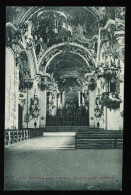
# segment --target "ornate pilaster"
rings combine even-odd
[[[49,112],[49,116],[55,116],[57,111],[57,94],[56,90],[51,89],[53,90],[50,91],[49,89],[48,94],[49,92],[49,98],[48,96],[49,100],[49,104],[48,106]]]
[[[63,91],[62,96],[62,105],[64,108],[65,102],[65,91]]]
[[[46,120],[47,108],[47,92],[48,84],[47,77],[45,76],[39,75],[37,78],[37,84],[39,92],[40,108],[39,124],[40,129],[41,128],[45,128],[46,124]]]
[[[48,110],[49,108],[48,112],[49,110],[49,115],[51,115],[52,102],[52,93],[53,92],[49,91],[49,98],[48,96],[49,100]]]
[[[24,78],[24,85],[23,83],[24,87],[24,91],[26,92],[26,99],[23,111],[23,128],[33,128],[34,126],[33,122],[32,117],[30,114],[31,98],[32,98],[34,94],[34,90],[33,86],[34,84],[34,80],[30,78],[28,74],[27,73],[27,77]]]
[[[37,61],[35,56],[35,52],[33,47],[28,47],[28,49],[26,51],[28,58],[28,62],[30,69],[32,78],[34,78],[38,71],[37,68]]]
[[[40,91],[39,93],[40,105],[40,110],[39,125],[40,128],[45,128],[46,124],[46,108],[47,110],[46,104],[47,94],[47,90],[45,89],[44,91]]]
[[[122,130],[123,130],[123,121],[124,105],[124,71],[125,63],[124,65],[125,61],[125,52],[124,54],[125,46],[125,36],[124,38],[125,34],[123,30],[119,35],[116,33],[119,49],[119,61],[121,69],[121,71],[119,79],[119,89],[120,97],[122,100],[122,104],[121,102],[120,107],[119,111],[120,113],[119,116],[120,114],[119,119],[120,117],[119,124],[119,129]]]
[[[81,100],[80,91],[78,91],[78,105],[80,108],[81,104]]]
[[[104,95],[103,103],[104,107],[104,129],[107,130],[118,130],[123,128],[122,121],[124,120],[120,117],[121,109],[123,112],[124,92],[123,79],[120,78],[124,77],[124,49],[125,45],[124,41],[125,31],[125,8],[119,7],[115,9],[115,18],[114,20],[108,19],[108,20],[105,25],[99,32],[98,42],[101,45],[98,44],[97,57],[98,65],[96,73],[99,80],[103,80],[102,82],[103,88],[99,86],[100,90],[100,96]],[[100,85],[99,83],[96,85]]]
[[[61,99],[60,94],[59,92],[57,96],[58,100],[58,109],[61,108]]]
[[[93,91],[89,90],[89,122],[90,128],[95,128],[95,118],[94,114],[95,100],[95,90]]]
[[[85,104],[84,93],[82,93],[82,104],[84,107]]]
[[[94,108],[95,108],[95,104],[96,92],[96,83],[95,79],[91,76],[91,78],[89,75],[88,80],[89,84],[88,82],[89,97],[89,122],[90,128],[95,128],[95,121],[96,123]]]
[[[61,109],[64,107],[65,101],[65,97],[62,91],[60,91],[57,96],[58,100],[58,108]]]

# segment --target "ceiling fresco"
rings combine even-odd
[[[54,79],[58,84],[59,88],[68,91],[75,89],[78,90],[82,84],[85,78],[85,74],[89,73],[93,70],[97,53],[98,30],[100,26],[104,26],[109,19],[114,19],[115,15],[115,7],[54,7],[41,7],[37,6],[31,7],[18,7],[12,6],[6,8],[6,22],[9,23],[11,22],[14,26],[15,33],[10,29],[7,34],[7,40],[12,40],[16,39],[16,33],[19,38],[22,35],[26,40],[27,34],[27,29],[31,28],[31,33],[29,38],[33,39],[35,47],[35,52],[39,67],[39,70],[42,71],[46,68],[46,72],[52,75]],[[56,46],[62,43],[66,43],[60,47]],[[75,44],[72,46],[69,47],[69,43]],[[49,49],[55,46],[57,49]],[[42,55],[48,51],[46,55]]]

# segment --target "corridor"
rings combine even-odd
[[[112,189],[117,190],[121,189],[122,174],[121,176],[122,162],[122,150],[92,150],[94,149],[86,150],[81,149],[76,151],[74,148],[74,137],[73,133],[63,132],[65,133],[45,133],[45,137],[39,137],[35,138],[19,143],[14,144],[5,148],[5,162],[4,169],[5,176],[4,185],[6,191],[11,190],[108,190]]]

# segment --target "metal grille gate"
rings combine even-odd
[[[62,109],[58,109],[56,115],[54,116],[49,116],[49,115],[47,112],[46,125],[49,126],[88,126],[89,124],[89,116],[88,109],[87,111],[84,107],[82,108],[68,109],[64,108]]]

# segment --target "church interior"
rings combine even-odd
[[[125,59],[124,55],[125,49],[125,7],[94,7],[48,6],[44,7],[40,6],[6,6],[6,16],[5,71],[5,142],[5,189],[15,189],[28,190],[32,189],[49,190],[64,190],[117,189],[121,189],[122,171],[123,126],[124,108],[124,64]],[[71,181],[69,177],[73,178]]]

